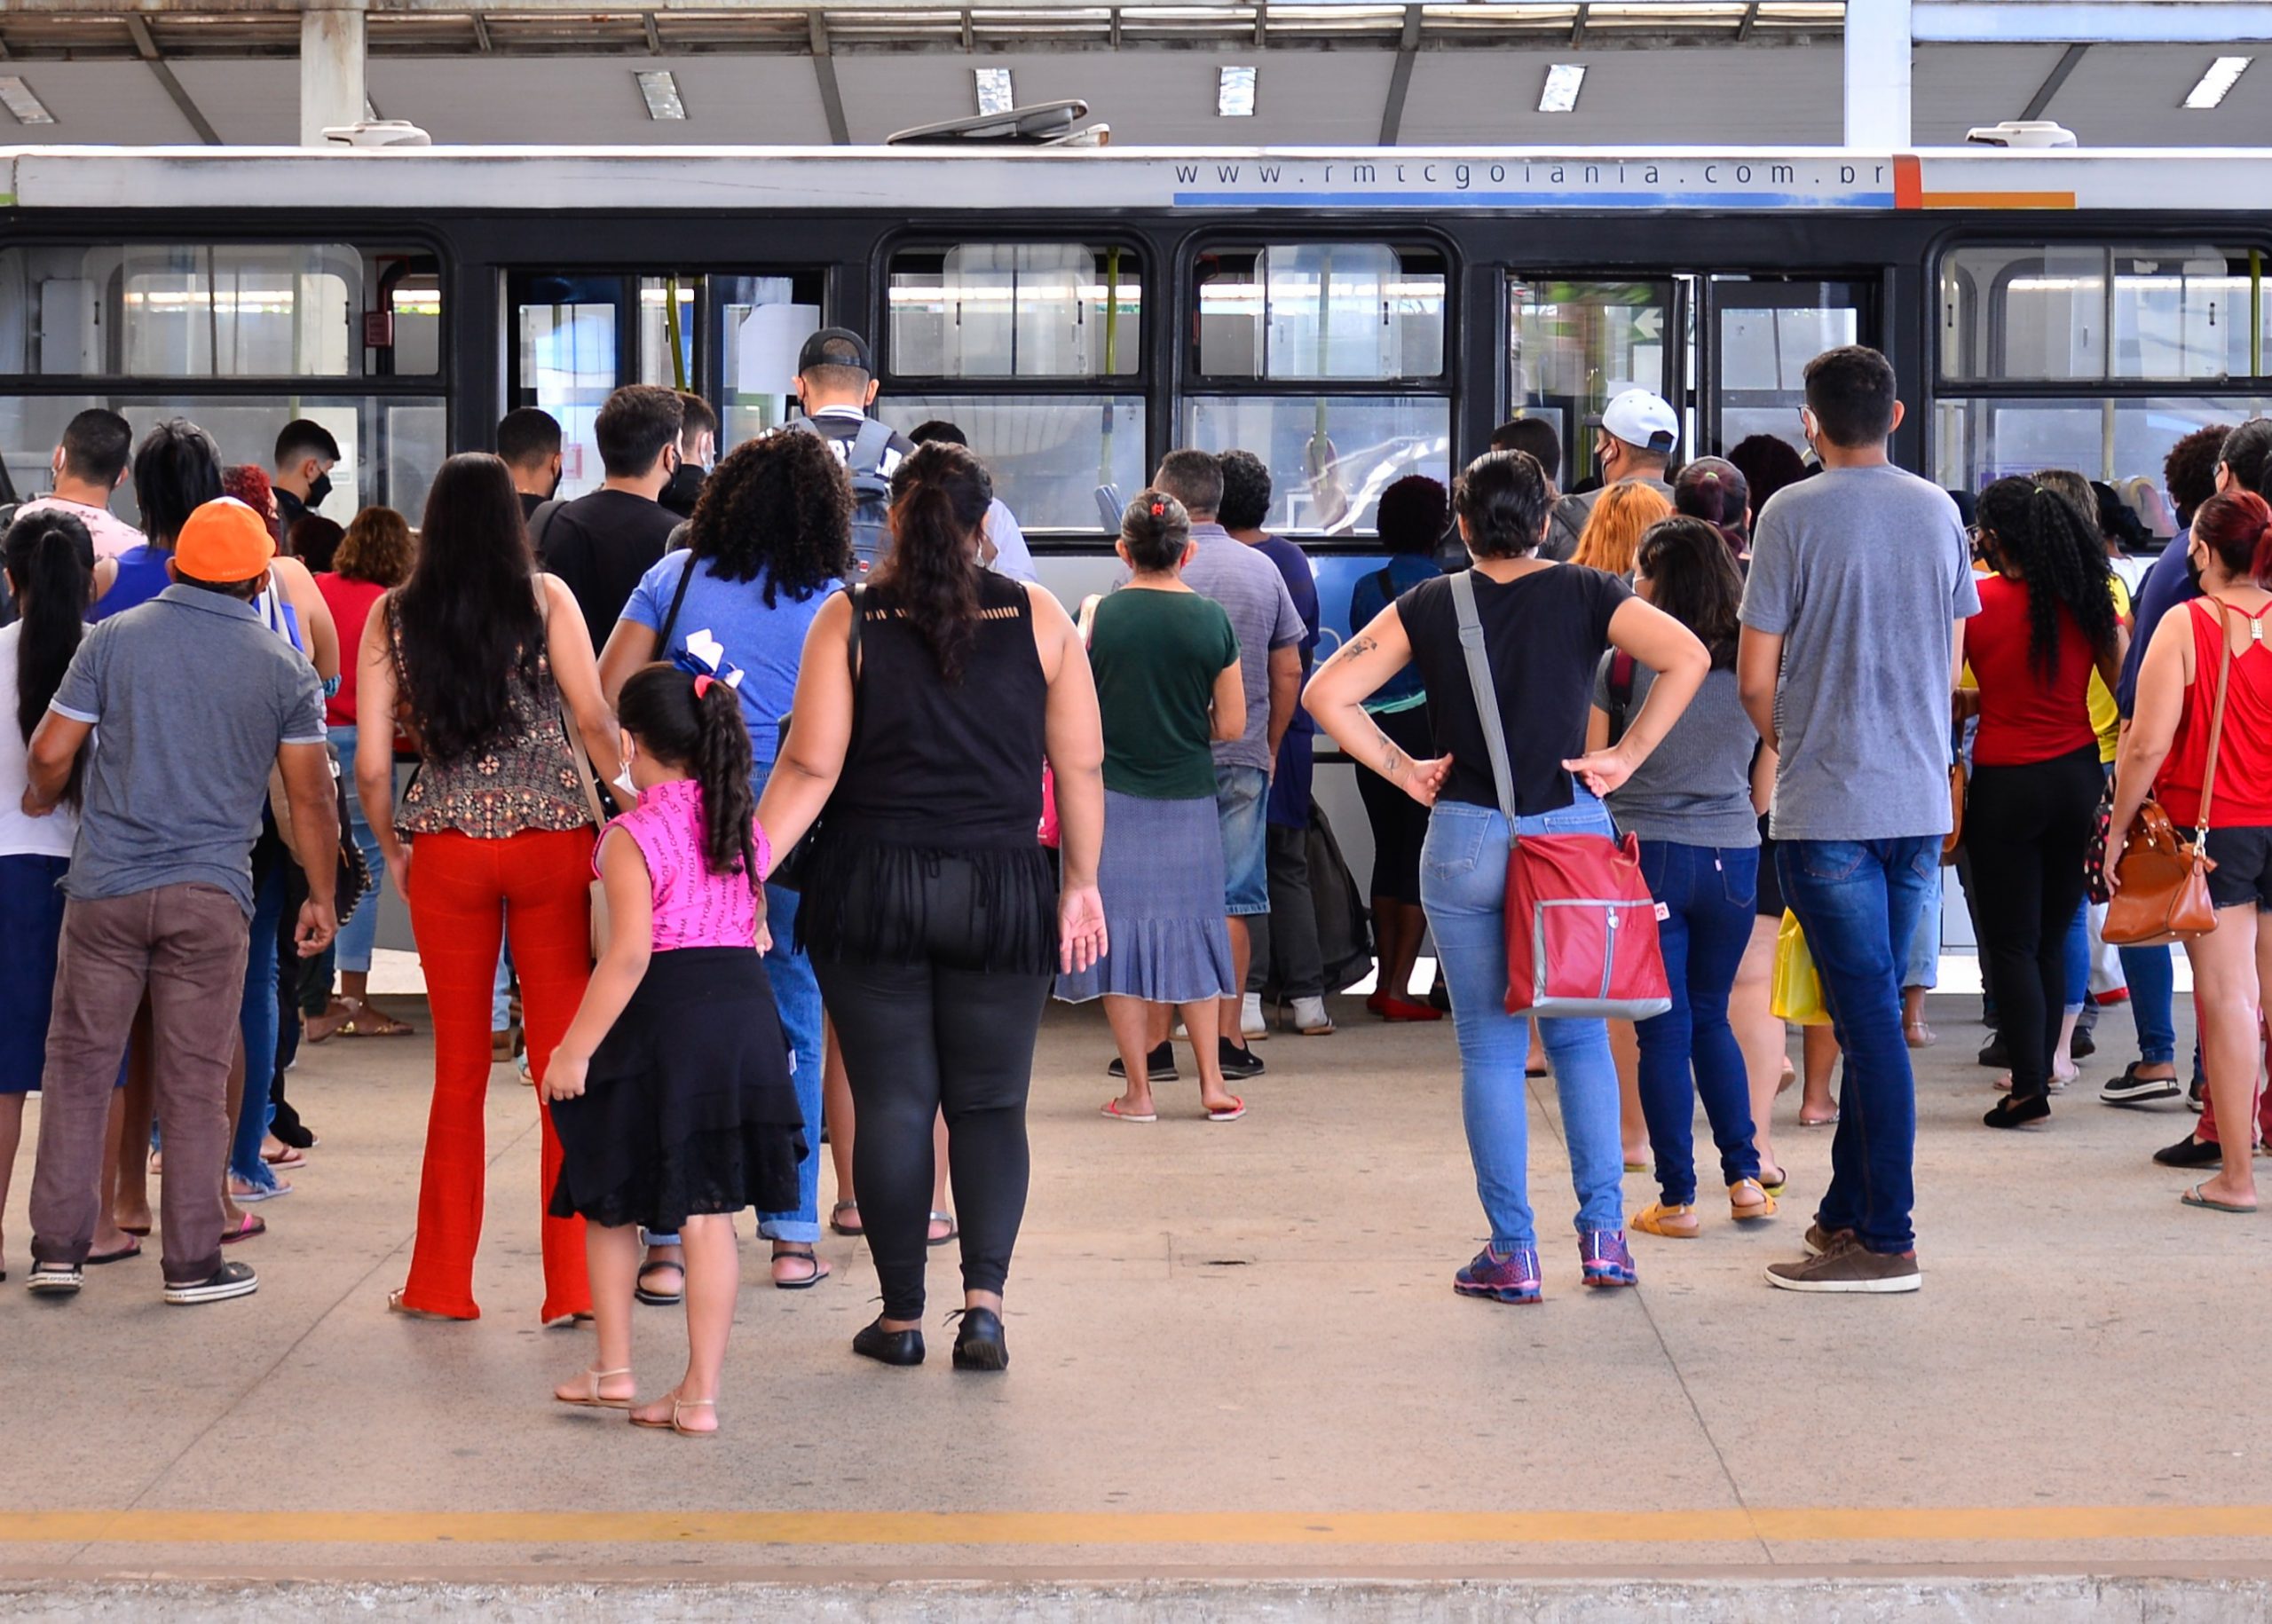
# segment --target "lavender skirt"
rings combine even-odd
[[[1110,951],[1085,972],[1058,977],[1056,997],[1077,1003],[1108,994],[1171,1004],[1235,995],[1225,906],[1225,865],[1215,798],[1155,800],[1108,791],[1100,876]]]

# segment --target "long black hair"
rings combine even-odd
[[[193,510],[225,495],[218,449],[211,436],[186,419],[174,418],[159,422],[142,440],[132,460],[133,480],[141,528],[151,545],[170,551],[176,535]]]
[[[1713,669],[1733,669],[1740,634],[1739,614],[1744,586],[1721,528],[1700,518],[1682,515],[1657,521],[1640,537],[1636,554],[1636,572],[1649,583],[1651,603],[1692,631],[1710,652]]]
[[[2015,570],[2028,588],[2031,661],[2047,678],[2056,668],[2061,607],[2073,615],[2095,655],[2106,656],[2116,647],[2118,635],[2109,560],[2095,524],[2069,500],[2031,477],[2009,477],[1995,481],[1979,494],[1976,508],[1984,552],[1992,568]]]
[[[91,535],[83,521],[65,511],[50,508],[20,516],[6,530],[4,563],[11,590],[18,603],[20,630],[16,658],[16,723],[27,744],[47,710],[81,642],[96,558]]]
[[[646,665],[627,679],[618,699],[620,727],[657,761],[686,773],[699,787],[702,807],[702,846],[706,868],[714,875],[745,874],[753,890],[761,882],[753,835],[755,800],[750,787],[752,753],[738,698],[726,682],[692,674],[671,663]]]
[[[694,559],[709,561],[709,574],[720,579],[745,583],[764,575],[763,602],[772,608],[781,589],[799,602],[852,570],[851,527],[854,502],[847,472],[824,437],[800,430],[785,430],[746,442],[724,458],[705,481],[689,524],[688,547]]]
[[[947,682],[958,682],[978,619],[980,572],[974,543],[993,497],[991,480],[982,462],[966,449],[943,440],[921,445],[899,465],[891,480],[891,550],[874,572],[872,584],[891,593],[902,615],[930,650]]]
[[[406,699],[425,754],[441,762],[462,760],[495,744],[511,723],[511,704],[517,684],[534,683],[545,631],[533,582],[533,565],[520,503],[505,464],[489,453],[464,453],[445,461],[429,493],[415,566],[395,596]]]

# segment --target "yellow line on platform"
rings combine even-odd
[[[1676,1545],[1751,1542],[1945,1543],[2272,1537],[2272,1505],[2145,1507],[1779,1508],[1677,1510],[1290,1512],[422,1511],[0,1510],[0,1545],[36,1543],[267,1545],[472,1544],[570,1545],[697,1544],[842,1546],[1380,1546],[1451,1544]]]

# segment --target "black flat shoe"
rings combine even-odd
[[[2000,1034],[1993,1034],[1978,1052],[1977,1062],[1982,1067],[1994,1068],[2008,1068],[2010,1063],[2008,1049]]]
[[[1266,1068],[1264,1062],[1251,1050],[1235,1044],[1227,1038],[1219,1038],[1219,1067],[1225,1078],[1230,1080],[1247,1080],[1264,1075]]]
[[[2221,1149],[2218,1144],[2202,1141],[2189,1133],[2182,1139],[2153,1154],[2152,1160],[2157,1164],[2172,1167],[2185,1168],[2213,1166],[2221,1163]]]
[[[1009,1360],[1001,1318],[992,1311],[981,1307],[961,1310],[960,1325],[952,1352],[953,1368],[998,1372],[1006,1368]]]
[[[883,1328],[879,1320],[860,1330],[853,1339],[853,1351],[857,1354],[890,1366],[905,1368],[922,1365],[925,1358],[924,1338],[919,1329],[892,1331]]]
[[[2014,1094],[1999,1100],[1983,1117],[1984,1125],[2000,1129],[2016,1129],[2048,1117],[2051,1108],[2048,1099],[2042,1095],[2024,1096]]]

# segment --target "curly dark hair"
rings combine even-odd
[[[891,550],[872,575],[872,586],[888,595],[934,658],[948,683],[958,683],[978,619],[980,572],[975,541],[992,499],[991,479],[982,462],[966,449],[943,441],[922,445],[899,464],[891,480]]]
[[[714,876],[745,875],[753,891],[761,882],[753,835],[755,800],[749,784],[753,757],[738,698],[725,682],[698,677],[669,662],[643,666],[625,682],[617,706],[620,725],[655,760],[687,773],[700,789],[702,845],[706,866]]]
[[[1976,503],[1984,550],[1992,566],[2015,569],[2029,592],[2030,654],[2033,665],[2047,679],[2057,667],[2060,610],[2071,613],[2095,655],[2107,656],[2117,647],[2118,624],[2111,593],[2110,564],[2097,528],[2053,488],[2021,476],[1997,479],[1982,493]]]
[[[446,459],[428,493],[417,558],[408,579],[395,594],[404,691],[425,756],[439,761],[458,761],[488,748],[511,726],[516,686],[534,686],[545,631],[533,581],[534,568],[520,503],[505,464],[489,453],[464,453]]]
[[[763,603],[772,608],[781,589],[800,603],[852,570],[851,526],[854,501],[846,469],[822,435],[786,429],[747,442],[729,454],[706,478],[689,523],[688,547],[694,558],[709,561],[709,574],[724,581],[748,582],[763,576]]]
[[[2233,425],[2213,422],[2181,438],[2167,453],[2163,469],[2164,482],[2181,527],[2189,527],[2197,508],[2216,493],[2215,471],[2221,456],[2224,442]]]

